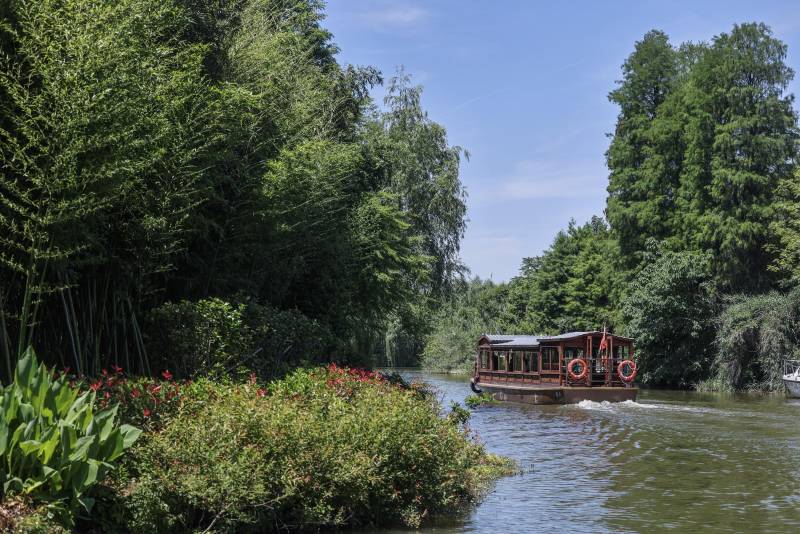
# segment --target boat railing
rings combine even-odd
[[[795,376],[800,375],[800,360],[794,359],[785,359],[783,363],[783,375],[793,375]]]

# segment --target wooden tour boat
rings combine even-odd
[[[636,399],[638,390],[633,384],[637,371],[633,358],[633,339],[596,331],[586,332],[572,332],[554,336],[504,335],[484,335],[479,338],[474,375],[471,381],[472,391],[490,393],[496,400],[534,404],[556,404],[577,403],[584,400],[617,402]]]

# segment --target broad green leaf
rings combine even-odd
[[[22,358],[18,360],[14,380],[16,384],[24,390],[28,390],[30,389],[35,372],[37,364],[35,353],[31,347],[28,347],[24,353]]]
[[[138,439],[142,432],[142,430],[136,427],[126,424],[120,426],[120,431],[123,435],[124,447],[126,449],[130,448],[133,444]]]

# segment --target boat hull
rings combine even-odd
[[[800,380],[793,379],[783,378],[783,382],[785,385],[791,397],[800,398]]]
[[[492,395],[496,400],[501,401],[539,405],[554,404],[574,404],[585,400],[597,402],[614,402],[635,401],[638,394],[638,387],[577,387],[516,385],[485,382],[480,382],[474,386]]]

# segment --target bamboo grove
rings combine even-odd
[[[154,359],[169,362],[170,354],[153,355],[152,334],[164,303],[191,303],[214,297],[236,306],[260,306],[279,318],[284,311],[329,334],[314,358],[346,360],[373,353],[391,329],[413,340],[431,304],[449,289],[460,270],[458,247],[464,229],[465,193],[458,176],[463,150],[448,144],[445,130],[428,118],[420,102],[421,91],[402,70],[388,82],[385,106],[379,109],[369,96],[370,89],[384,80],[377,70],[338,64],[332,36],[322,27],[323,5],[315,0],[3,0],[0,4],[0,348],[4,361],[0,368],[6,379],[25,346],[32,345],[52,363],[89,375],[114,362],[138,373],[156,373]],[[297,331],[284,344],[300,343]]]

